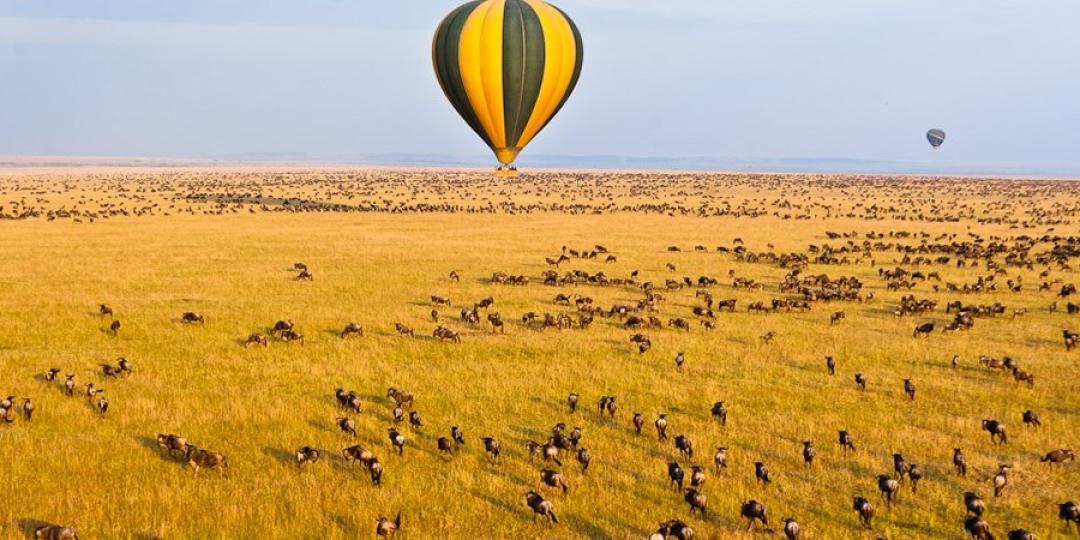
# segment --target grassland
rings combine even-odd
[[[1023,526],[1045,539],[1070,537],[1056,516],[1058,503],[1080,498],[1080,463],[1048,467],[1037,458],[1054,447],[1080,449],[1080,389],[1075,352],[1063,350],[1061,328],[1080,329],[1080,316],[1047,311],[1054,292],[1036,290],[1041,281],[1078,282],[1076,270],[1011,268],[999,280],[1023,276],[1024,290],[962,295],[920,283],[913,291],[887,291],[877,267],[893,268],[903,255],[892,251],[846,265],[809,265],[804,272],[857,276],[874,301],[816,304],[810,312],[746,313],[747,302],[782,297],[775,287],[789,270],[714,251],[740,237],[754,251],[806,252],[808,244],[844,244],[825,231],[914,233],[996,236],[1077,234],[1078,189],[1031,184],[1023,196],[986,189],[991,181],[902,181],[881,191],[809,179],[721,182],[685,174],[641,191],[621,177],[518,180],[501,188],[481,174],[459,173],[444,191],[424,191],[441,173],[422,173],[405,185],[369,172],[364,197],[398,202],[507,200],[548,205],[532,212],[254,212],[254,207],[295,197],[348,204],[349,196],[258,172],[239,180],[212,171],[191,175],[217,186],[138,171],[87,179],[75,172],[1,177],[7,207],[87,208],[102,201],[135,203],[138,190],[164,182],[186,197],[201,190],[212,198],[258,187],[258,197],[220,206],[143,191],[145,207],[160,200],[157,213],[88,220],[32,218],[0,222],[0,394],[33,398],[38,408],[33,420],[0,425],[0,537],[20,537],[39,522],[76,526],[83,538],[346,538],[372,536],[377,516],[403,513],[402,538],[642,538],[667,519],[684,518],[705,538],[761,537],[738,518],[739,503],[752,498],[765,503],[775,532],[783,516],[797,517],[807,538],[962,538],[963,491],[976,490],[988,501],[987,520],[996,535]],[[736,313],[718,313],[715,331],[650,329],[654,349],[639,355],[617,319],[598,318],[589,330],[542,330],[519,323],[522,312],[571,312],[550,302],[557,292],[592,296],[598,305],[636,302],[643,294],[632,286],[543,286],[544,257],[597,244],[609,247],[619,261],[573,259],[561,267],[624,277],[639,269],[641,281],[712,275],[714,297],[740,299]],[[569,497],[544,487],[561,523],[553,528],[534,520],[522,497],[536,486],[541,463],[526,456],[524,439],[545,440],[556,421],[581,427],[594,462],[586,475],[565,455]],[[667,412],[672,434],[687,433],[697,448],[692,462],[707,466],[708,515],[690,517],[682,497],[668,488],[665,462],[679,457],[671,443],[658,443],[649,425],[659,412]],[[980,319],[970,331],[912,340],[915,322],[949,320],[943,305],[953,300],[1028,309],[1027,315]],[[156,433],[178,433],[229,458],[229,478],[192,471],[156,447]],[[732,208],[766,207],[764,215],[713,215],[654,208],[572,212],[549,205],[604,200],[610,195],[625,206],[670,202],[688,209],[722,196]],[[401,458],[392,452],[385,431],[393,422],[385,390],[390,385],[413,391],[425,427],[419,432],[401,427],[409,441]],[[925,467],[927,477],[914,494],[906,484],[891,510],[878,499],[875,476],[891,472],[894,451]],[[112,407],[103,418],[81,397],[68,397],[39,375],[54,366],[105,388]],[[456,309],[490,295],[508,323],[505,336],[457,322]],[[336,431],[334,387],[355,388],[364,398],[355,441]],[[295,320],[307,343],[243,348],[243,339],[281,319]],[[381,488],[340,458],[340,449],[358,442],[375,451],[387,469]],[[456,305],[442,314],[464,337],[459,345],[430,340],[429,295],[449,295]],[[1033,389],[976,364],[979,355],[1011,356],[1037,377]],[[936,208],[963,216],[950,223],[852,212],[855,203],[893,205],[909,217]],[[695,288],[666,292],[660,318],[689,317]],[[899,319],[892,314],[902,294],[939,301],[937,312]],[[438,455],[434,441],[453,425],[464,429],[468,447],[450,458]],[[970,283],[987,269],[924,264],[947,282]],[[850,503],[859,493],[879,507],[874,531],[862,530]],[[134,376],[118,381],[102,378],[97,366],[122,356],[134,363]],[[325,450],[324,461],[298,472],[291,453],[304,444]],[[1010,443],[994,446],[978,422],[994,417],[1008,424]],[[1016,465],[1003,497],[993,498],[989,480],[1000,462]],[[597,417],[594,403],[602,395],[616,395],[621,408],[614,421]],[[484,459],[479,436],[502,440],[505,458],[495,466]],[[806,219],[783,218],[783,199],[834,205],[805,209]],[[493,271],[529,275],[533,283],[520,288],[489,283]],[[123,326],[114,338],[97,312],[100,302],[112,306]],[[972,471],[965,479],[951,473],[954,447],[964,448]],[[713,447],[728,445],[731,468],[718,474],[710,467]],[[723,399],[732,411],[726,428],[709,420],[709,406]],[[853,433],[859,452],[844,457],[835,442],[839,428]],[[766,284],[764,291],[731,288],[728,271]],[[813,440],[820,456],[811,469],[802,465],[801,440]],[[774,481],[764,488],[753,477],[753,461],[768,462]],[[365,325],[363,338],[342,340],[336,334],[350,320]],[[293,280],[293,262],[304,261],[316,276],[310,283]],[[1025,408],[1040,412],[1043,428],[1024,428],[1019,419]],[[629,418],[636,410],[646,415],[646,434],[634,435]],[[918,399],[910,403],[900,390],[905,377],[916,382]],[[566,397],[572,390],[583,397],[577,415],[567,414]],[[185,310],[205,314],[206,325],[180,324]],[[414,327],[417,338],[396,336],[395,321]],[[835,356],[839,373],[827,376],[823,356]],[[855,389],[854,372],[868,375],[867,391]],[[671,359],[681,350],[688,363],[678,372]],[[828,314],[845,310],[843,322],[829,326]],[[565,181],[595,186],[565,192]],[[758,338],[769,330],[778,335],[770,345]]]

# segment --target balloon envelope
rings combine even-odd
[[[476,0],[460,6],[445,17],[435,32],[432,49],[435,72],[444,93],[458,113],[493,151],[503,165],[511,164],[519,153],[547,124],[562,107],[576,85],[581,71],[583,52],[581,36],[575,25],[560,9],[540,0]]]
[[[945,139],[945,132],[939,129],[930,129],[926,135],[927,139],[934,149],[942,145]]]

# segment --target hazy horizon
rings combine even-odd
[[[644,0],[563,0],[554,2],[574,19],[584,36],[585,59],[581,82],[562,112],[520,157],[520,166],[614,163],[760,168],[776,164],[897,168],[897,172],[1047,174],[1080,172],[1077,95],[1080,90],[1080,38],[1068,24],[1080,17],[1080,6],[1042,0],[1025,3],[963,0],[944,5],[926,0],[866,3],[853,0],[752,2],[686,1],[673,6]],[[433,162],[472,165],[494,165],[482,142],[459,119],[440,92],[430,65],[430,39],[437,22],[458,2],[424,1],[355,4],[339,0],[317,0],[300,5],[281,0],[169,3],[139,1],[17,0],[0,5],[0,65],[11,82],[0,87],[0,155],[93,155],[198,159],[278,159],[353,162]],[[923,135],[931,126],[947,130],[943,148],[932,152]]]

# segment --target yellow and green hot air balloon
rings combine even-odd
[[[498,161],[510,171],[511,165],[519,153],[547,124],[565,103],[577,83],[582,66],[583,52],[581,36],[575,24],[559,9],[541,0],[476,0],[462,5],[445,17],[438,27],[433,40],[433,62],[438,80],[446,96],[460,115],[494,152]]]

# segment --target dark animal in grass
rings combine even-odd
[[[1008,532],[1007,536],[1008,540],[1036,540],[1036,536],[1032,533],[1024,529],[1015,529]]]
[[[702,485],[705,481],[706,477],[701,467],[697,465],[691,465],[691,487],[698,487]]]
[[[285,342],[299,342],[302,346],[305,341],[303,335],[298,332],[291,329],[284,331],[280,334],[280,339]]]
[[[391,521],[384,516],[379,516],[376,521],[376,531],[377,536],[388,538],[394,535],[401,527],[401,514],[399,511],[393,521]]]
[[[189,444],[186,438],[184,437],[172,434],[157,434],[157,444],[168,451],[167,452],[171,457],[174,451],[184,455],[186,455]]]
[[[674,359],[677,369],[681,369],[681,368],[685,361],[685,357],[683,352],[679,352]]]
[[[414,429],[418,429],[423,426],[420,414],[416,411],[411,411],[409,415],[409,420],[410,426]]]
[[[933,331],[935,327],[935,323],[924,323],[917,326],[916,327],[913,332],[913,337],[917,338],[921,335],[929,336]]]
[[[898,480],[903,481],[904,477],[909,471],[909,466],[901,453],[895,453],[892,455],[894,463],[894,471],[896,474]]]
[[[691,458],[693,457],[693,451],[692,442],[688,436],[680,434],[675,437],[674,442],[676,448],[684,457]]]
[[[829,376],[835,375],[835,370],[836,364],[835,359],[831,356],[825,356],[826,364]]]
[[[58,368],[52,368],[45,372],[44,378],[47,382],[51,382],[55,380],[57,375],[62,371]]]
[[[903,383],[904,383],[903,387],[905,395],[914,402],[916,390],[914,383],[909,379],[904,379]]]
[[[221,475],[227,477],[228,465],[226,459],[222,454],[198,448],[193,445],[189,445],[186,454],[186,459],[188,463],[194,470],[194,474],[198,474],[199,470],[203,468],[219,470]]]
[[[877,480],[878,488],[886,502],[887,505],[891,505],[892,502],[899,490],[899,482],[895,479],[888,475],[878,475]]]
[[[1029,426],[1036,427],[1041,427],[1041,422],[1037,414],[1033,411],[1029,409],[1030,410],[1025,410],[1022,414],[1022,420],[1024,424]]]
[[[483,437],[481,440],[483,441],[485,450],[493,462],[497,460],[500,454],[500,445],[498,440],[493,437]]]
[[[714,463],[718,473],[721,469],[725,469],[728,467],[727,460],[727,448],[722,446],[718,446],[714,455]]]
[[[339,407],[351,410],[358,413],[361,411],[361,400],[357,393],[354,391],[345,392],[342,388],[335,389],[335,394]]]
[[[816,451],[813,446],[811,441],[803,441],[804,446],[802,452],[803,459],[806,466],[811,466],[816,455]]]
[[[561,468],[562,464],[559,458],[559,447],[551,441],[550,441],[542,446],[543,455],[545,460],[554,462]]]
[[[725,405],[724,401],[716,401],[713,405],[710,411],[712,418],[718,421],[722,426],[726,426],[726,423],[728,414],[728,410]]]
[[[268,347],[269,343],[269,339],[267,335],[262,333],[252,333],[246,340],[244,344],[245,347],[249,347],[257,345],[260,345],[264,347]]]
[[[650,540],[663,540],[669,537],[679,540],[692,540],[694,537],[694,531],[690,526],[679,520],[670,520],[659,524],[655,533],[650,536]]]
[[[302,468],[303,465],[307,463],[313,464],[317,463],[321,455],[319,450],[309,446],[305,446],[298,449],[295,454],[298,468]]]
[[[405,442],[405,437],[398,432],[395,427],[390,427],[387,431],[389,439],[393,447],[395,447],[400,455],[403,455],[403,450]]]
[[[24,398],[22,409],[24,417],[27,421],[30,421],[35,410],[35,406],[31,399],[32,398]]]
[[[279,320],[273,326],[270,333],[273,335],[279,335],[284,332],[294,329],[294,323],[290,320]]]
[[[363,336],[364,332],[363,328],[359,323],[351,322],[346,324],[340,334],[340,338],[345,338],[353,336]]]
[[[570,414],[575,414],[576,410],[580,398],[577,393],[571,392],[568,396],[567,400],[570,412]]]
[[[606,404],[606,408],[609,415],[611,419],[614,419],[618,406],[616,403],[616,396],[609,396]]]
[[[79,536],[76,529],[57,525],[44,525],[35,528],[34,538],[40,540],[79,540]]]
[[[962,476],[966,476],[967,468],[966,458],[960,448],[954,448],[954,452],[952,461],[958,475]]]
[[[740,516],[748,520],[748,525],[747,530],[751,529],[755,521],[760,521],[764,527],[768,527],[768,521],[766,513],[766,507],[761,503],[755,500],[750,500],[745,502],[741,505],[740,512]]]
[[[666,414],[661,413],[658,417],[654,422],[655,427],[658,435],[658,440],[662,441],[668,439],[667,433],[667,429],[668,423],[666,419]]]
[[[533,510],[534,514],[533,519],[538,515],[549,520],[551,524],[557,524],[558,520],[553,509],[553,504],[545,499],[540,494],[530,490],[525,496],[526,504]]]
[[[113,309],[109,306],[105,304],[99,304],[99,316],[105,316],[107,315],[111,317],[114,315]]]
[[[866,391],[866,384],[867,380],[864,374],[860,373],[855,373],[854,380],[860,391]]]
[[[437,449],[441,452],[453,455],[452,444],[449,438],[443,437],[439,437],[437,441]]]
[[[357,434],[355,421],[347,417],[336,417],[335,423],[341,432],[349,435],[354,438],[357,437]]]
[[[667,471],[670,481],[669,486],[676,487],[681,491],[683,488],[683,484],[685,473],[676,461],[669,461],[668,464]]]
[[[564,495],[568,493],[569,488],[562,474],[552,469],[542,469],[540,472],[540,481],[544,484],[556,488],[561,489]]]
[[[994,493],[995,497],[999,497],[1008,483],[1008,471],[1011,467],[1005,464],[999,466],[998,471],[993,478],[992,481],[994,488]]]
[[[107,413],[110,405],[108,399],[104,396],[100,396],[97,401],[96,407],[100,415],[103,416]]]
[[[576,454],[576,458],[582,468],[582,473],[586,473],[591,462],[591,455],[587,448],[582,447],[578,449]]]
[[[964,528],[970,535],[973,540],[993,540],[993,536],[990,532],[988,523],[980,516],[970,516],[964,522]]]
[[[917,492],[917,488],[918,482],[922,479],[924,475],[923,470],[921,466],[913,463],[909,467],[908,474],[908,478],[910,479],[913,492]]]
[[[457,426],[451,426],[451,437],[456,444],[464,446],[465,444],[464,436],[462,430]]]
[[[855,451],[856,449],[853,443],[853,437],[848,431],[844,430],[840,430],[838,433],[838,441],[843,451]]]
[[[986,508],[984,501],[975,492],[964,492],[964,502],[967,513],[977,516],[981,516],[985,512]]]
[[[696,509],[700,513],[703,519],[706,512],[706,496],[693,488],[686,488],[684,494],[684,499],[690,507],[691,516]]]
[[[74,391],[75,383],[74,379],[75,375],[73,374],[68,374],[65,383],[65,391],[66,395],[70,396],[74,396]]]
[[[201,324],[205,323],[205,317],[197,312],[184,312],[181,317],[181,322],[189,324],[194,324],[196,323]]]
[[[994,444],[1003,444],[1007,442],[1007,437],[1004,424],[996,420],[988,419],[984,419],[981,424],[983,430],[987,431],[990,435],[991,441]]]
[[[634,428],[637,434],[640,435],[644,424],[643,414],[639,412],[635,412],[633,416],[632,421]]]
[[[412,393],[403,391],[393,387],[389,387],[387,391],[386,397],[393,400],[397,406],[405,408],[411,407],[414,401],[414,397]]]
[[[1063,520],[1067,529],[1072,524],[1076,524],[1079,530],[1080,528],[1080,506],[1071,501],[1059,504],[1059,518]]]
[[[861,496],[856,496],[853,500],[853,508],[858,514],[860,521],[864,527],[868,529],[872,528],[872,521],[874,514],[874,509],[869,500]]]
[[[769,472],[767,467],[765,463],[761,462],[754,462],[755,472],[755,478],[762,483],[767,484],[771,481],[769,477]]]
[[[413,337],[414,333],[411,328],[399,322],[395,324],[395,329],[398,334],[402,336],[406,336]]]
[[[1069,461],[1075,461],[1075,457],[1074,452],[1068,449],[1055,449],[1045,454],[1040,460],[1040,462],[1051,464],[1060,464]]]
[[[118,330],[120,329],[121,325],[120,321],[118,320],[113,320],[110,325],[109,328],[110,332],[115,336],[118,335]]]

